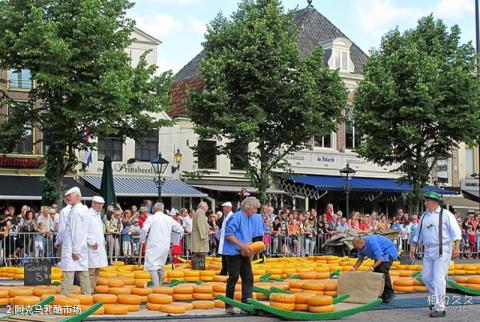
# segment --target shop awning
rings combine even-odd
[[[6,175],[0,175],[0,200],[42,200],[42,185],[40,179],[44,177],[38,176]],[[69,188],[74,186],[78,186],[82,193],[82,199],[89,200],[96,194],[92,191],[81,184],[71,177],[64,177],[63,183],[65,188]]]
[[[411,191],[411,187],[409,184],[405,183],[400,184],[393,179],[379,178],[371,178],[353,177],[350,182],[350,187],[351,191],[369,191],[388,192],[399,193]],[[343,191],[345,186],[345,181],[342,177],[337,176],[304,175],[306,176],[293,176],[288,180],[298,183],[313,186],[318,190],[327,191]],[[422,189],[425,191],[433,191],[443,195],[455,195],[460,194],[457,192],[443,189],[431,186],[427,186]]]
[[[479,209],[479,203],[465,198],[460,196],[455,196],[453,197],[444,197],[444,203],[449,205],[456,209],[460,209],[475,210]]]
[[[228,192],[236,192],[238,193],[242,187],[246,189],[249,192],[256,193],[257,189],[253,187],[249,186],[224,185],[206,185],[204,184],[200,185],[194,184],[193,186],[197,188],[206,189],[217,191]],[[267,193],[272,194],[286,194],[286,192],[282,190],[278,189],[271,188],[267,189]]]
[[[114,177],[115,194],[119,197],[154,197],[158,196],[158,190],[157,186],[152,178],[124,177]],[[162,186],[162,197],[207,197],[207,195],[184,182],[177,179],[166,179]],[[85,181],[96,189],[100,189],[101,183],[101,176],[81,176]]]

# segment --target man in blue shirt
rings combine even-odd
[[[247,197],[241,203],[240,210],[235,213],[228,219],[225,230],[225,239],[223,247],[223,256],[227,257],[228,276],[226,292],[226,297],[234,299],[235,287],[240,275],[242,280],[242,302],[245,304],[248,298],[253,298],[253,285],[254,279],[250,259],[251,251],[248,245],[255,236],[255,221],[252,216],[256,213],[258,208],[260,208],[260,202],[254,197]],[[234,314],[233,306],[226,304],[226,312],[229,314]]]
[[[389,271],[391,267],[392,261],[398,259],[398,253],[393,242],[389,239],[381,235],[369,235],[371,236],[359,237],[355,237],[352,242],[353,246],[357,251],[357,255],[358,259],[352,269],[354,271],[360,267],[365,257],[369,257],[375,261],[373,265],[368,269],[371,271],[383,273],[385,277],[385,284],[384,291],[381,297],[382,297],[384,303],[390,303],[394,295],[394,291],[392,287]]]

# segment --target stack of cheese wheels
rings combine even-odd
[[[414,279],[412,278],[406,277],[396,279],[393,283],[393,287],[395,291],[400,292],[411,292],[415,291],[414,284]]]
[[[337,290],[338,280],[334,279],[323,280],[324,286],[323,294],[326,295],[333,297],[337,296]]]
[[[316,294],[315,293],[303,292],[297,292],[299,293],[295,293],[295,311],[307,311],[308,313],[309,309],[308,302],[309,298],[316,296]]]
[[[322,313],[331,312],[335,311],[335,307],[333,304],[333,299],[331,296],[325,295],[316,295],[318,296],[309,297],[307,301],[308,307],[309,312],[316,313]]]
[[[128,314],[129,310],[129,309],[128,305],[118,304],[105,304],[103,305],[104,309],[104,313],[108,315],[108,314],[113,315],[124,315]]]
[[[184,271],[184,281],[195,282],[199,281],[200,279],[200,271],[196,270],[191,270],[187,271]]]
[[[131,312],[136,312],[140,310],[140,306],[142,299],[140,296],[136,295],[124,294],[118,295],[117,302],[119,304],[125,305],[128,307],[128,311]]]
[[[193,298],[192,294],[193,292],[193,286],[189,284],[180,284],[173,287],[173,299],[176,301],[191,301]]]
[[[317,295],[324,295],[325,284],[323,282],[315,281],[310,281],[312,282],[307,282],[303,284],[302,289],[307,292],[316,294]],[[333,286],[330,287],[333,288]]]
[[[192,304],[194,309],[199,309],[206,310],[215,308],[215,304],[214,301],[206,300],[196,300],[198,301],[194,301],[190,304]]]
[[[289,311],[294,311],[295,309],[295,296],[294,294],[272,293],[270,295],[270,305],[273,307],[278,308]]]
[[[0,289],[0,306],[6,306],[10,304],[9,293],[10,292],[6,289]]]
[[[472,277],[468,277],[467,282],[466,280],[467,284],[466,286],[473,289],[480,290],[480,276],[470,276]]]
[[[293,280],[289,281],[289,291],[292,293],[298,293],[303,292],[303,286],[306,282],[307,281],[299,280]]]
[[[192,296],[194,300],[212,300],[213,298],[213,287],[210,285],[196,285],[194,286],[193,287],[193,292]]]
[[[428,290],[424,284],[420,281],[414,278],[414,290],[417,292],[427,292]]]

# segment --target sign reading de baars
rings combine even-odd
[[[19,169],[38,169],[44,167],[46,164],[45,160],[38,158],[15,157],[8,156],[4,155],[0,155],[0,168]]]

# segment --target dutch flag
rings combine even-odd
[[[85,162],[87,165],[88,166],[92,161],[93,163],[93,155],[92,151],[88,146],[85,157]],[[90,141],[90,134],[89,130],[87,130],[86,135],[86,142],[89,143]]]

